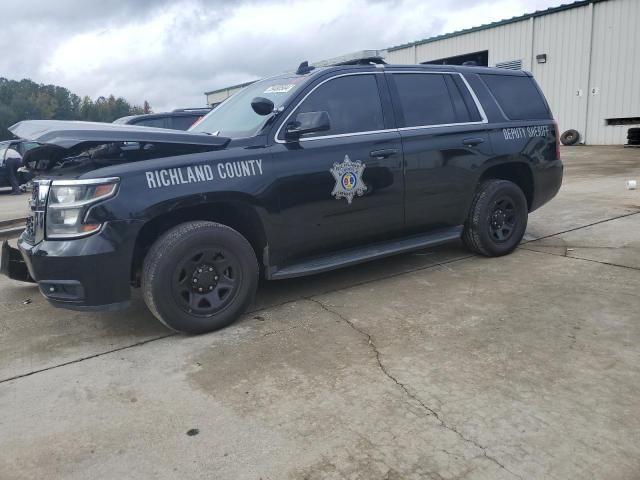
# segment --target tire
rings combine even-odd
[[[631,135],[633,134],[640,135],[640,127],[633,127],[628,129],[628,134]]]
[[[502,256],[511,253],[519,244],[526,229],[528,217],[528,204],[523,192],[515,183],[505,180],[492,179],[482,182],[478,187],[465,226],[462,238],[466,246],[473,252],[490,257]],[[501,221],[503,228],[499,228]]]
[[[578,131],[576,130],[571,129],[566,131],[561,135],[560,140],[563,145],[568,146],[574,145],[579,141],[580,135]]]
[[[197,334],[213,331],[224,327],[235,321],[253,301],[257,289],[259,268],[255,253],[248,241],[239,233],[231,228],[214,222],[196,221],[181,224],[167,231],[153,244],[144,261],[142,275],[142,291],[145,302],[154,316],[171,329],[182,333]]]

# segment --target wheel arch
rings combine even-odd
[[[534,200],[534,194],[535,190],[534,177],[532,170],[528,162],[524,160],[502,162],[488,166],[482,173],[479,180],[481,182],[488,179],[498,179],[511,181],[517,185],[524,193],[529,211],[531,211]]]
[[[155,213],[144,224],[138,232],[134,246],[131,264],[131,281],[135,286],[139,286],[141,269],[145,258],[153,243],[164,233],[179,224],[191,221],[210,221],[223,224],[237,231],[246,238],[253,248],[259,263],[262,264],[264,250],[268,243],[268,237],[264,222],[256,208],[248,199],[240,198],[216,200],[157,208]]]

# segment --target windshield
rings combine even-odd
[[[250,105],[254,97],[264,97],[272,100],[276,109],[281,107],[300,87],[307,78],[299,76],[291,76],[268,79],[253,83],[226,100],[200,121],[188,130],[194,132],[203,132],[231,138],[241,138],[253,136],[260,130],[271,115],[261,116],[255,113]]]

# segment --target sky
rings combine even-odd
[[[181,107],[205,106],[204,92],[295,69],[302,60],[317,61],[365,49],[381,49],[570,2],[552,0],[180,0],[0,0],[0,18],[4,19],[0,39],[0,76],[12,79],[30,78],[39,83],[51,83],[69,88],[73,93],[94,97],[111,94],[125,97],[130,103],[140,105],[147,99],[156,112]]]

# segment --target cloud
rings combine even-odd
[[[62,85],[81,95],[121,95],[137,105],[147,99],[157,111],[183,106],[202,106],[206,100],[202,92],[293,69],[303,60],[320,60],[363,49],[379,49],[520,14],[560,3],[554,0],[456,0],[443,5],[442,0],[310,0],[292,1],[122,0],[103,0],[99,2],[80,0],[3,0],[3,17],[17,19],[6,24],[0,42],[0,51],[9,53],[0,56],[0,76],[15,78],[29,77],[36,81]]]

